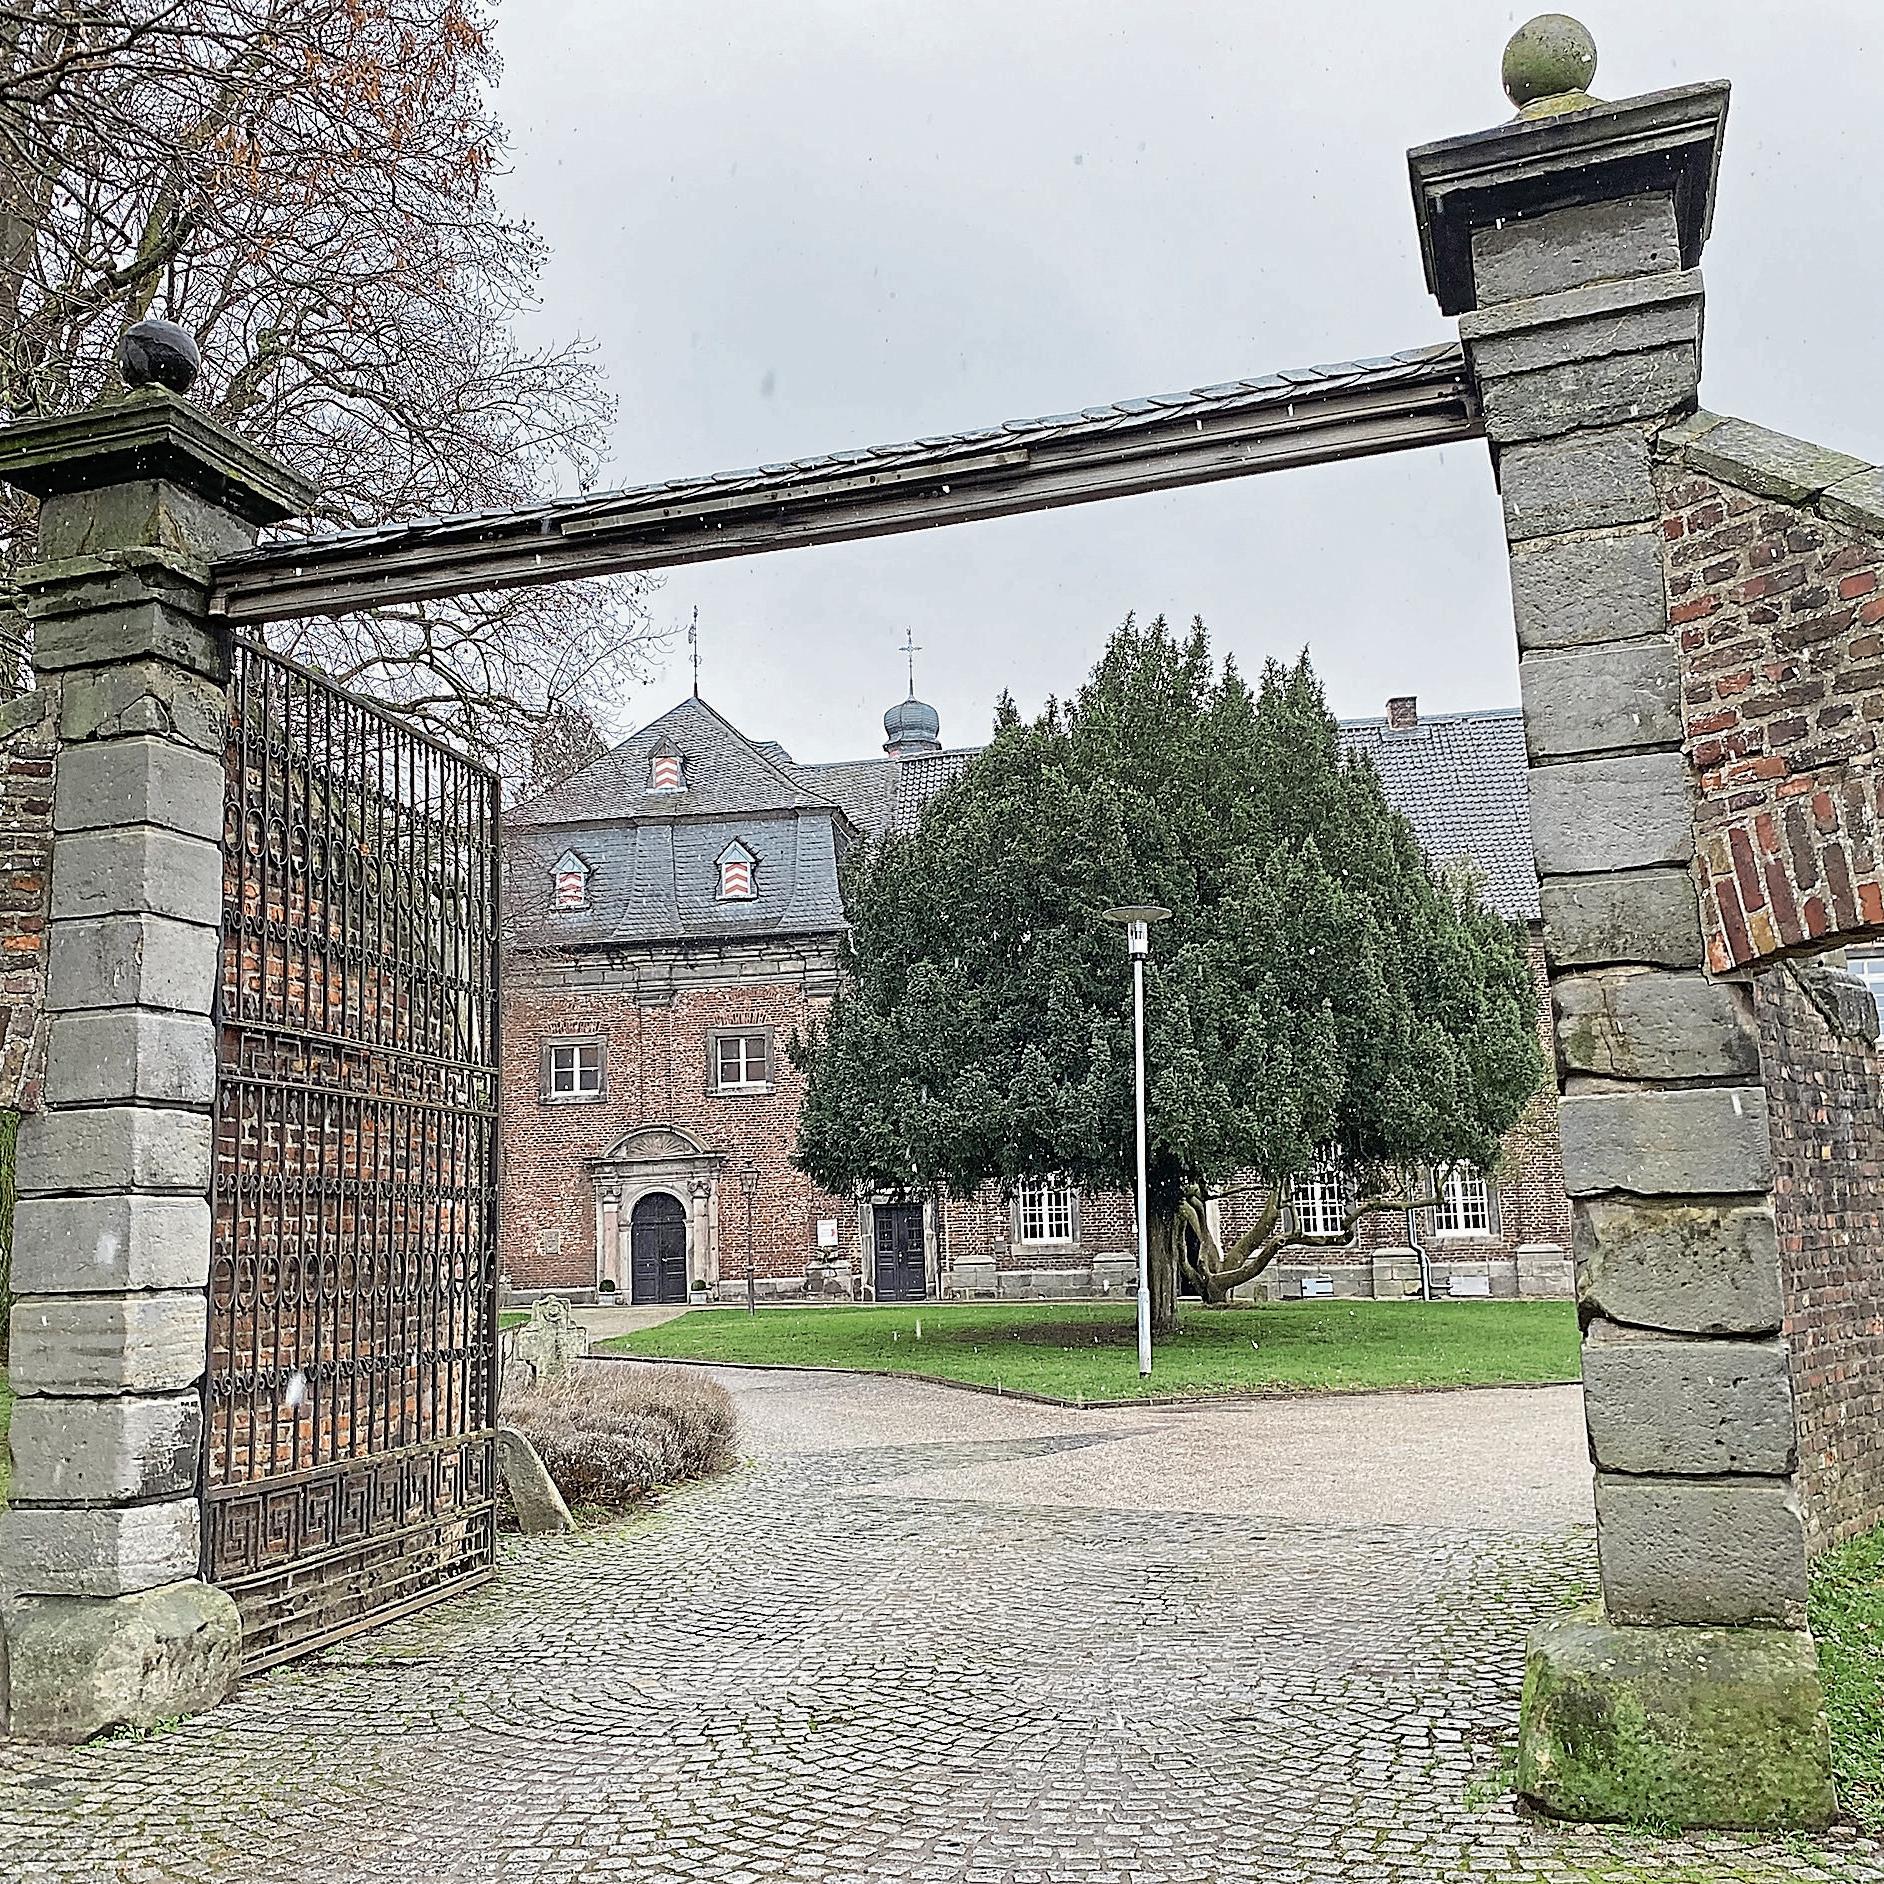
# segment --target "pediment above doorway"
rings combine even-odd
[[[632,1129],[614,1144],[598,1162],[607,1165],[662,1163],[722,1162],[724,1154],[708,1147],[683,1128],[670,1124],[649,1124]]]

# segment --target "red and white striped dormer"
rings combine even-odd
[[[756,855],[736,838],[716,858],[719,875],[719,900],[752,900],[756,895]]]
[[[552,907],[557,911],[580,910],[589,907],[588,884],[590,865],[573,851],[565,851],[552,868]]]
[[[684,757],[679,748],[664,736],[651,751],[648,790],[652,793],[677,793],[686,790]]]

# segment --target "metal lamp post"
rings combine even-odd
[[[761,1174],[756,1159],[748,1155],[739,1168],[738,1176],[746,1207],[746,1284],[748,1314],[756,1314],[756,1292],[754,1262],[754,1210]]]
[[[1137,1193],[1137,1251],[1138,1273],[1137,1318],[1138,1361],[1141,1378],[1149,1378],[1152,1368],[1148,1230],[1147,1123],[1145,1068],[1144,967],[1149,951],[1149,925],[1169,918],[1172,911],[1159,905],[1111,907],[1103,912],[1105,919],[1124,925],[1133,972]]]

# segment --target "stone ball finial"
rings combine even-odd
[[[1567,95],[1585,95],[1597,69],[1597,50],[1591,33],[1580,21],[1561,13],[1543,13],[1527,21],[1509,39],[1502,59],[1502,80],[1505,93],[1520,110],[1540,100]]]
[[[140,319],[126,330],[120,346],[120,369],[126,384],[135,390],[155,383],[179,394],[186,394],[197,380],[202,364],[199,349],[189,332],[177,324],[159,317]]]

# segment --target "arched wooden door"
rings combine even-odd
[[[631,1217],[631,1300],[637,1304],[684,1304],[688,1297],[686,1212],[680,1201],[669,1193],[655,1192],[642,1197],[634,1206]]]

